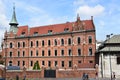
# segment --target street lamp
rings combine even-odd
[[[109,57],[110,69],[110,79],[112,80],[112,71],[111,60],[110,47],[110,45],[108,45],[109,49]],[[114,34],[108,34],[110,35],[106,35],[106,36],[108,40],[108,44],[111,44],[109,43],[110,41],[110,37]]]

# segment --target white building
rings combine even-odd
[[[116,77],[116,78],[120,78],[120,35],[115,35],[110,38],[110,35],[108,35],[108,39],[102,44],[101,45],[98,49],[97,54],[96,52],[97,56],[95,56],[99,58],[97,62],[99,65],[99,71],[98,76],[101,77],[113,77],[113,73],[115,73]]]

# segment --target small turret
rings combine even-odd
[[[10,26],[10,32],[12,32],[16,33],[18,28],[17,25],[18,27],[18,22],[17,22],[15,10],[15,6],[13,6],[13,13],[12,18],[9,24]]]

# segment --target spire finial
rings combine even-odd
[[[16,18],[15,7],[15,3],[13,3],[13,13],[12,18],[9,24],[12,25],[16,25],[17,27],[18,23]]]
[[[80,20],[79,13],[77,13],[77,21]]]

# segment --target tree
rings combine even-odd
[[[39,62],[37,60],[34,65],[33,70],[40,70]]]

